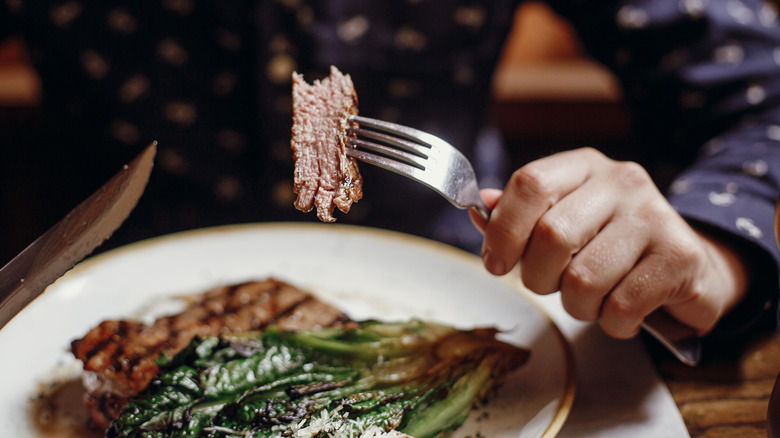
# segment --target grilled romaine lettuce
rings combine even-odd
[[[173,358],[161,360],[161,372],[144,393],[130,401],[108,432],[108,437],[290,437],[297,438],[374,436],[379,433],[395,429],[418,438],[431,438],[460,426],[465,420],[473,403],[483,396],[508,372],[520,366],[528,358],[527,350],[495,340],[496,329],[459,330],[440,324],[412,320],[408,322],[391,323],[368,321],[348,324],[344,327],[291,332],[272,327],[249,336],[197,339]]]

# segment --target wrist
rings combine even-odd
[[[716,235],[700,231],[696,232],[701,240],[713,269],[705,270],[711,274],[716,273],[716,280],[720,284],[722,308],[720,313],[721,317],[735,308],[743,301],[751,284],[752,274],[746,252],[738,246]]]

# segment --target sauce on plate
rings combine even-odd
[[[83,398],[85,394],[81,381],[77,378],[43,384],[38,395],[32,400],[30,412],[31,416],[31,421],[41,438],[96,438],[103,437],[103,433],[89,426],[89,416],[83,404]]]

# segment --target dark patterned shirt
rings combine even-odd
[[[293,209],[291,152],[289,147],[291,114],[290,75],[297,70],[310,80],[323,76],[332,64],[353,77],[363,115],[399,122],[436,133],[463,150],[474,161],[483,186],[501,187],[506,180],[508,160],[486,114],[493,68],[512,21],[516,1],[410,0],[396,2],[357,0],[272,0],[255,2],[234,0],[162,0],[158,2],[75,0],[5,0],[0,11],[0,33],[24,35],[44,87],[44,107],[51,116],[62,148],[74,149],[96,167],[115,169],[152,140],[160,142],[154,178],[136,211],[113,240],[117,243],[190,228],[237,222],[315,219]],[[777,300],[778,254],[772,223],[780,175],[780,34],[775,6],[756,0],[550,0],[551,6],[573,23],[590,54],[616,72],[623,85],[645,152],[678,170],[678,177],[670,186],[669,199],[683,216],[703,227],[720,232],[751,251],[758,282],[745,306],[749,314]],[[428,189],[389,172],[363,165],[365,198],[338,220],[425,235],[470,249],[478,248],[481,239],[465,215]]]
[[[156,2],[76,0],[42,1],[8,0],[0,20],[0,31],[24,35],[43,83],[45,107],[52,110],[64,131],[58,140],[64,148],[79,149],[90,162],[122,163],[151,141],[159,141],[158,167],[136,212],[112,241],[119,242],[127,235],[147,236],[196,227],[245,221],[314,220],[314,216],[293,210],[291,128],[291,72],[302,72],[309,81],[321,77],[334,65],[352,76],[359,96],[361,114],[412,125],[441,135],[474,157],[479,141],[493,143],[486,150],[500,151],[491,135],[483,135],[488,90],[494,64],[513,17],[514,1],[491,2],[491,7],[468,1],[417,2],[307,1],[164,0]],[[338,221],[376,226],[444,239],[461,246],[478,247],[480,238],[462,211],[457,211],[428,188],[364,164],[364,199]]]

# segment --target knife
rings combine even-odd
[[[148,182],[156,152],[156,141],[147,147],[130,163],[126,165],[106,183],[0,269],[0,330],[28,304],[41,294],[47,287],[106,240],[124,221],[136,205]]]
[[[693,329],[682,324],[662,309],[658,309],[646,317],[641,326],[646,331],[665,347],[679,360],[683,363],[689,366],[695,366],[700,363],[702,356],[702,345],[697,333]]]

